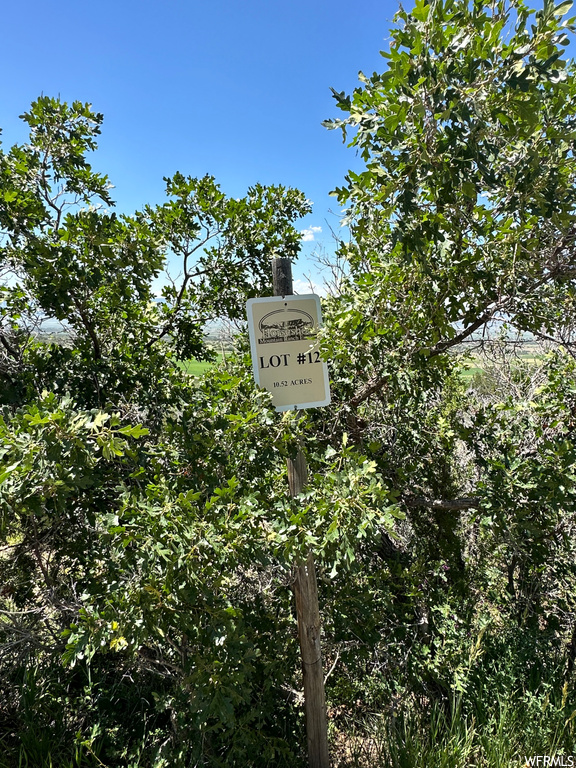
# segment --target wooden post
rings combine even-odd
[[[295,566],[294,590],[302,664],[308,756],[309,768],[329,768],[329,761],[325,696],[321,652],[321,628],[315,567],[313,553],[309,552],[306,563]],[[293,287],[290,258],[272,258],[272,266],[274,294],[280,296],[293,295]],[[295,498],[303,489],[307,480],[307,465],[303,450],[299,449],[294,459],[288,459],[287,464],[290,495]]]
[[[274,295],[281,296],[293,295],[292,263],[290,258],[282,257],[274,257],[272,260],[272,270]]]

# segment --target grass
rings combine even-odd
[[[187,373],[194,376],[201,376],[213,367],[221,363],[223,359],[223,355],[217,352],[216,361],[199,361],[192,359],[180,362],[179,366]]]
[[[199,361],[192,359],[180,362],[179,366],[187,373],[194,376],[201,376],[215,366],[220,364],[224,358],[223,353],[217,353],[215,361]],[[465,365],[460,374],[463,380],[469,383],[477,376],[485,373],[485,367],[481,364],[481,360],[475,357],[466,361]],[[518,359],[527,363],[534,363],[540,361],[545,356],[531,349],[527,349],[518,355]]]
[[[217,353],[216,361],[199,361],[192,359],[180,362],[179,365],[185,372],[194,376],[201,376],[216,365],[219,365],[224,360],[222,353]],[[466,366],[461,372],[461,377],[467,382],[471,382],[475,376],[482,374],[485,370],[478,358],[474,358],[466,361]],[[527,352],[528,353],[519,355],[520,360],[527,363],[534,363],[540,361],[544,355]]]
[[[397,716],[375,717],[371,724],[363,723],[359,729],[352,727],[339,744],[336,754],[335,768],[468,768],[511,768],[525,765],[525,758],[536,755],[576,755],[575,729],[574,720],[576,713],[565,701],[554,706],[547,697],[542,697],[534,707],[520,697],[511,696],[508,700],[495,697],[487,714],[481,707],[465,714],[457,705],[451,713],[434,704],[427,716],[418,715],[415,711],[402,713]],[[569,766],[570,761],[557,763]]]
[[[466,367],[460,373],[461,377],[466,381],[470,381],[477,375],[483,372],[484,368],[477,366],[477,361],[473,360],[466,361]]]
[[[332,767],[340,768],[514,768],[526,765],[525,759],[540,755],[556,756],[558,765],[574,765],[573,757],[576,753],[576,710],[567,701],[567,684],[554,695],[541,691],[530,695],[509,691],[502,697],[487,688],[478,691],[479,701],[463,710],[456,697],[451,707],[432,704],[426,713],[412,707],[396,713],[374,714],[365,721],[349,721],[331,734]],[[22,746],[19,755],[12,758],[0,755],[0,768],[114,768],[118,763],[111,764],[92,750],[90,741],[80,742],[77,736],[74,754],[67,757],[50,753],[49,747],[39,751]],[[127,768],[161,765],[149,754],[128,764]],[[257,761],[249,761],[246,766],[260,765]]]
[[[465,367],[461,370],[460,374],[463,380],[469,383],[477,376],[485,373],[486,369],[479,357],[473,357],[465,361]],[[522,363],[533,364],[542,361],[545,355],[531,350],[527,350],[518,354],[517,357],[518,362]]]

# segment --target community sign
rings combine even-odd
[[[255,381],[261,387],[272,393],[274,405],[277,411],[325,406],[330,403],[330,395],[327,364],[321,360],[317,340],[317,333],[321,323],[320,299],[316,294],[250,299],[247,303],[248,324]]]

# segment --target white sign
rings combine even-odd
[[[316,336],[321,323],[320,299],[316,294],[250,299],[247,303],[248,326],[250,339],[253,369],[256,383],[273,394],[273,404],[277,411],[325,406],[330,403],[330,395],[327,364],[321,360]]]

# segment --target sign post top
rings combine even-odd
[[[321,322],[320,300],[316,294],[278,296],[252,299],[247,302],[248,323],[254,376],[257,384],[272,393],[274,405],[278,411],[319,407],[329,404],[330,398],[327,364],[321,360],[318,348],[317,335]]]

